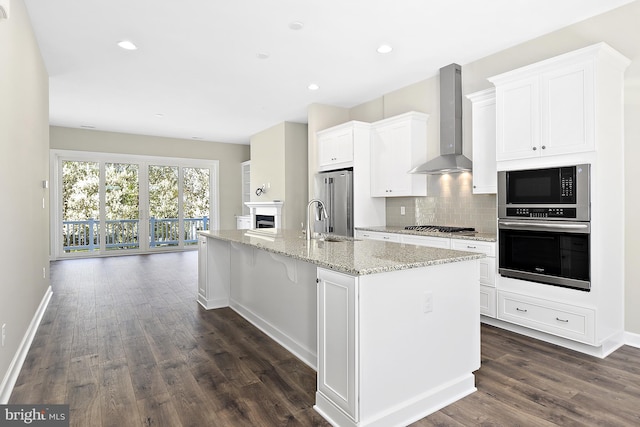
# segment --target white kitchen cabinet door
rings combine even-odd
[[[357,308],[357,278],[332,271],[318,268],[318,295],[317,299],[318,309],[318,372],[317,381],[318,391],[355,421],[358,421],[358,386],[357,345],[358,341]]]
[[[496,126],[496,148],[497,161],[535,157],[539,157],[538,148],[540,144],[540,120],[539,77],[535,76],[496,86]]]
[[[541,78],[541,100],[543,108],[541,109],[542,121],[541,155],[554,155],[590,151],[594,150],[594,88],[593,63],[590,61],[585,63],[571,64],[543,74]]]
[[[372,124],[371,153],[371,197],[427,196],[427,186],[426,175],[408,173],[412,168],[426,162],[426,123],[428,116],[422,113],[411,112],[376,122]]]
[[[497,190],[496,145],[496,106],[495,89],[491,88],[466,96],[472,101],[472,135],[473,157],[473,168],[472,172],[473,182],[473,194],[496,194]]]
[[[496,318],[497,314],[497,303],[496,288],[481,284],[480,287],[480,313],[485,316]]]
[[[320,171],[337,169],[341,168],[352,167],[354,158],[353,126],[349,123],[318,132],[317,136],[318,154],[318,168]]]

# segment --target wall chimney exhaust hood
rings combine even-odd
[[[451,64],[440,69],[440,156],[412,169],[408,173],[423,174],[441,174],[466,172],[472,170],[472,161],[462,154],[462,100],[461,77],[461,67],[457,64]]]

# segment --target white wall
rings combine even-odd
[[[6,324],[6,345],[0,349],[0,380],[3,385],[11,363],[49,285],[48,236],[48,195],[41,182],[48,179],[49,136],[48,131],[48,77],[30,23],[23,0],[11,0],[10,19],[0,21],[0,182],[2,241],[0,248],[0,324]],[[2,396],[0,391],[0,403],[9,396]],[[42,268],[47,272],[43,279]]]
[[[51,149],[56,149],[86,151],[127,154],[184,158],[219,160],[219,191],[220,229],[236,229],[235,215],[242,215],[241,184],[241,162],[249,159],[249,145],[243,145],[139,135],[50,126],[50,141]]]

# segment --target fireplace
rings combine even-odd
[[[282,211],[283,201],[272,201],[270,202],[245,202],[245,205],[249,207],[250,211],[252,228],[258,229],[259,228],[271,228],[282,229]]]
[[[262,215],[259,214],[255,215],[255,221],[254,228],[275,228],[275,216],[273,215]]]

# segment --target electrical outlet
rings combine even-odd
[[[1,338],[1,346],[3,347],[5,346],[6,332],[6,323],[2,325]]]
[[[405,206],[401,206],[400,209],[400,215],[405,215]]]
[[[423,296],[423,312],[425,313],[429,313],[433,311],[433,297],[432,292],[425,292]]]

